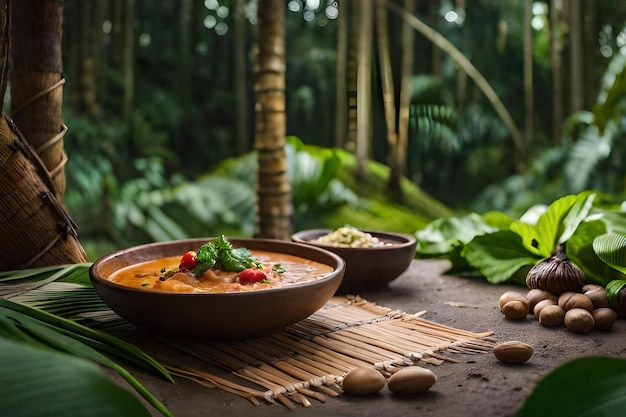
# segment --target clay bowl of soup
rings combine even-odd
[[[111,309],[124,319],[154,334],[209,340],[240,340],[272,334],[307,317],[321,308],[334,294],[341,284],[346,269],[342,257],[324,249],[288,241],[234,238],[226,240],[235,248],[247,248],[255,261],[259,261],[269,277],[259,282],[241,284],[226,271],[210,270],[198,277],[172,276],[164,279],[168,272],[181,265],[183,257],[188,251],[195,251],[214,238],[201,238],[146,244],[119,251],[100,258],[94,262],[89,271],[91,281],[98,294]]]
[[[303,243],[330,251],[340,256],[346,263],[346,269],[343,281],[338,289],[337,294],[357,294],[363,291],[385,289],[394,280],[407,270],[415,256],[417,242],[415,237],[407,234],[356,229],[361,234],[369,235],[369,237],[359,242],[353,242],[351,247],[345,239],[329,240],[324,238],[337,233],[343,228],[333,230],[329,229],[319,229],[303,230],[292,235],[292,241],[299,243]],[[371,240],[375,241],[376,246],[370,246]]]

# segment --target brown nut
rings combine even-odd
[[[522,363],[528,361],[534,353],[533,347],[523,342],[517,341],[507,341],[499,344],[493,348],[493,355],[500,361],[506,363]]]
[[[560,295],[559,295],[557,303],[561,308],[565,309],[566,304],[569,299],[570,298],[576,294],[580,294],[579,293],[568,291],[569,292],[565,292]]]
[[[373,395],[380,391],[385,386],[385,377],[377,370],[373,368],[366,368],[363,367],[357,368],[351,370],[344,376],[342,386],[345,393],[352,395]]]
[[[537,303],[546,299],[553,299],[556,304],[557,296],[553,294],[546,290],[535,288],[529,290],[526,296],[526,299],[529,305],[531,312]]]
[[[580,308],[573,308],[573,309],[566,311],[564,322],[566,328],[574,332],[579,333],[588,333],[593,329],[595,325],[595,321],[593,317],[592,313],[587,310]]]
[[[507,319],[516,320],[520,320],[526,317],[529,312],[529,307],[528,303],[524,300],[516,300],[510,301],[503,305],[502,312]]]
[[[609,308],[610,304],[605,288],[600,286],[594,286],[594,287],[583,293],[590,298],[592,302],[595,309],[602,308]]]
[[[612,327],[615,322],[617,318],[617,313],[610,308],[599,308],[592,311],[592,315],[594,319],[595,323],[595,328],[602,330],[607,330]]]
[[[548,305],[542,309],[538,317],[539,323],[546,327],[555,327],[563,325],[564,322],[565,312],[562,308],[557,305]]]
[[[552,305],[556,305],[556,301],[552,299],[546,299],[537,303],[534,308],[533,311],[534,316],[537,318],[539,317],[541,310],[547,306]]]
[[[431,370],[418,366],[412,366],[403,368],[391,375],[388,381],[388,389],[395,394],[406,395],[427,391],[437,382],[437,377]]]
[[[592,302],[590,298],[583,294],[577,293],[574,294],[565,301],[564,310],[570,310],[574,308],[581,308],[586,310],[590,312],[593,311],[594,307]]]
[[[499,301],[499,307],[501,311],[503,307],[503,306],[510,301],[526,301],[526,297],[525,295],[518,292],[512,291],[507,291],[500,296]]]
[[[588,283],[583,286],[581,290],[582,293],[586,293],[597,289],[604,289],[604,287],[600,285]]]

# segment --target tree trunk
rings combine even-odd
[[[12,120],[3,116],[0,120],[0,197],[0,261],[0,271],[85,262],[87,257],[77,238],[76,226],[56,197],[60,176],[51,177],[50,170]],[[18,88],[13,94],[13,105],[16,110],[16,117],[34,139],[40,139],[39,152],[53,162],[48,149],[60,146],[61,162],[57,165],[63,173],[64,154],[62,144],[62,137],[54,127],[64,132],[64,127],[60,120],[60,99],[55,92],[60,90],[61,52],[61,5],[55,1],[23,1],[9,13],[8,0],[0,0],[0,20],[2,31],[0,45],[0,61],[2,65],[0,76],[0,99],[4,100],[9,75],[12,88]],[[10,76],[8,62],[14,64]],[[52,141],[44,132],[55,135]],[[12,24],[12,30],[9,34],[9,19]]]
[[[336,136],[335,145],[338,147],[344,147],[346,142],[348,119],[348,102],[347,89],[348,63],[347,65],[349,34],[349,0],[344,0],[338,4],[338,8],[339,12],[337,26],[337,47],[336,70],[336,115],[335,120]]]
[[[124,5],[124,12],[122,15],[123,27],[122,25],[123,51],[121,66],[121,72],[123,81],[123,92],[122,115],[126,120],[130,115],[134,98],[134,27],[134,6],[135,0],[125,0]]]
[[[581,19],[581,0],[570,0],[570,77],[570,112],[574,113],[583,109],[583,76],[582,47],[582,41],[581,32],[582,28]]]
[[[386,6],[386,0],[376,0],[376,8],[375,12],[376,22],[376,34],[378,50],[378,57],[380,72],[387,137],[387,141],[389,146],[389,161],[390,171],[388,181],[388,189],[394,193],[400,189],[400,178],[402,171],[401,165],[402,161],[398,158],[400,154],[398,147],[398,137],[396,121],[397,116],[395,102],[394,85],[389,46],[389,36],[387,20],[388,16]]]
[[[357,115],[358,107],[357,90],[358,68],[359,20],[356,12],[360,6],[360,2],[349,0],[344,6],[351,6],[349,11],[347,7],[343,7],[344,13],[348,15],[348,39],[347,43],[348,47],[347,55],[346,74],[347,120],[346,134],[345,138],[344,147],[347,151],[354,153],[356,149],[357,135]]]
[[[527,151],[531,145],[533,140],[533,120],[534,114],[533,107],[533,63],[532,40],[532,28],[531,24],[532,12],[532,6],[533,0],[524,0],[524,7],[523,38],[524,56],[523,63],[524,69],[523,73],[524,87],[524,146],[520,155],[521,163],[525,163],[525,159]]]
[[[189,99],[189,93],[191,85],[190,74],[191,63],[190,62],[192,45],[190,40],[192,8],[192,0],[179,0],[179,49],[180,54],[179,71],[179,80],[177,90],[179,99],[182,107]]]
[[[372,41],[373,19],[373,7],[372,2],[367,1],[358,3],[358,58],[357,81],[357,120],[356,147],[355,151],[356,161],[355,174],[357,179],[362,179],[365,174],[365,165],[369,155],[372,130],[371,116],[372,76]]]
[[[403,21],[402,38],[402,43],[403,47],[400,92],[398,131],[398,142],[396,159],[399,167],[401,167],[399,172],[395,192],[398,199],[404,198],[400,184],[400,177],[404,172],[404,168],[406,165],[408,144],[409,140],[409,128],[410,108],[412,92],[412,84],[411,79],[413,74],[414,56],[414,29],[405,21]],[[409,14],[413,14],[415,9],[415,0],[405,0],[405,9]]]
[[[233,19],[234,33],[233,37],[234,47],[234,88],[236,101],[237,127],[236,137],[238,154],[242,154],[249,150],[248,137],[248,115],[247,72],[246,21],[244,8],[245,4],[245,0],[235,0],[232,2],[233,12]]]
[[[560,28],[560,14],[557,5],[561,1],[551,0],[550,7],[550,58],[552,77],[552,96],[553,108],[552,127],[553,143],[560,144],[562,132],[561,128],[563,120],[563,108],[562,85],[561,70],[562,72],[561,57],[561,52],[562,46]]]
[[[290,240],[293,211],[291,200],[291,191],[288,177],[285,147],[286,125],[285,74],[285,2],[281,0],[259,0],[258,9],[258,54],[254,73],[255,77],[256,117],[255,145],[258,165],[257,204],[258,212],[256,237],[271,238],[286,240]]]
[[[53,181],[53,193],[57,200],[62,203],[65,191],[66,183],[64,167],[67,160],[63,141],[66,128],[61,119],[64,79],[62,73],[62,4],[56,0],[21,0],[11,4],[11,29],[10,42],[11,66],[10,75],[11,97],[11,116],[17,127],[35,150],[47,169]]]

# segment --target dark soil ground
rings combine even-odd
[[[469,279],[443,275],[448,266],[447,261],[414,261],[410,268],[385,290],[359,294],[364,298],[377,304],[412,313],[426,310],[425,319],[457,328],[479,332],[490,330],[495,332],[493,338],[498,342],[518,340],[534,346],[534,356],[522,365],[507,365],[496,360],[492,353],[472,355],[454,355],[460,363],[446,363],[430,368],[438,375],[438,382],[427,393],[408,398],[399,398],[391,394],[386,387],[377,395],[366,397],[352,397],[345,395],[328,399],[325,403],[315,402],[308,408],[299,406],[293,411],[279,405],[265,405],[255,406],[240,397],[214,389],[207,388],[185,380],[180,380],[174,385],[139,372],[134,373],[177,417],[222,416],[289,417],[320,416],[357,416],[361,417],[426,416],[498,417],[509,416],[516,412],[541,378],[557,366],[571,359],[584,356],[626,357],[626,320],[620,318],[610,331],[595,331],[582,335],[573,333],[563,328],[544,328],[531,315],[521,321],[507,321],[499,311],[498,300],[501,294],[510,289],[525,292],[525,288],[506,285],[491,285],[480,279]]]

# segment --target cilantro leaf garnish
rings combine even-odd
[[[226,240],[223,235],[213,240],[202,245],[197,252],[197,263],[192,272],[198,276],[212,268],[217,268],[232,272],[239,272],[247,268],[261,266],[260,262],[252,258],[251,253],[248,249],[243,247],[233,248],[232,244]]]

